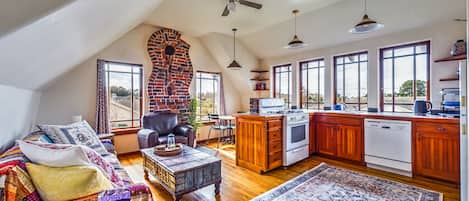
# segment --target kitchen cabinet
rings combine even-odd
[[[310,155],[316,153],[316,136],[315,131],[316,125],[315,127],[314,115],[310,114],[309,117],[309,149],[309,153]]]
[[[415,121],[415,150],[414,159],[415,174],[445,180],[456,183],[459,183],[460,173],[460,159],[459,124],[441,124],[437,122],[432,123],[426,122],[421,122]]]
[[[251,115],[237,115],[236,120],[236,165],[261,173],[271,170],[278,167],[282,166],[283,162],[283,147],[282,140],[283,132],[283,116],[274,116],[270,117]]]
[[[363,119],[359,118],[351,118],[333,117],[322,115],[315,118],[316,127],[315,131],[317,142],[317,152],[322,155],[333,157],[360,162],[363,162],[364,158],[363,129],[362,127],[363,123]]]

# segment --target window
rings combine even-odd
[[[413,102],[418,99],[423,100],[429,100],[429,79],[430,41],[426,41],[417,43],[402,45],[380,49],[380,69],[381,91],[380,95],[381,101],[381,110],[391,112],[412,112]]]
[[[285,104],[289,109],[291,105],[292,86],[291,85],[292,76],[291,69],[291,64],[285,64],[287,65],[274,66],[273,69],[273,74],[274,78],[273,80],[274,88],[273,95],[274,93],[274,98],[280,98],[284,99]]]
[[[106,79],[108,90],[110,120],[112,129],[131,128],[139,128],[142,114],[142,107],[143,103],[142,94],[142,76],[143,72],[142,65],[107,61],[105,65],[106,73]]]
[[[367,109],[367,103],[368,99],[367,95],[367,76],[368,52],[360,52],[351,54],[336,56],[334,58],[334,72],[335,86],[334,95],[335,99],[334,104],[341,103],[346,104],[348,109],[357,111],[361,110],[366,111]]]
[[[324,59],[317,59],[308,61],[300,62],[300,81],[301,85],[300,92],[300,104],[301,108],[308,109],[323,109],[324,105],[324,95],[325,91],[324,84],[324,80],[325,76],[324,71],[325,70]]]
[[[197,71],[196,74],[196,96],[199,103],[199,107],[197,112],[197,116],[201,119],[207,119],[209,114],[220,114],[220,73],[205,72]]]

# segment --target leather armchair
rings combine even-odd
[[[156,112],[144,115],[142,121],[142,129],[138,133],[138,138],[140,150],[141,149],[152,147],[161,144],[167,144],[167,136],[172,133],[175,137],[176,143],[182,143],[187,145],[193,147],[195,138],[195,134],[192,127],[188,125],[179,125],[178,118],[176,113],[172,113],[168,111],[161,112]]]

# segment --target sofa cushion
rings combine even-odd
[[[17,142],[21,150],[31,162],[36,163],[42,165],[46,165],[50,167],[64,167],[78,165],[87,165],[91,164],[90,160],[89,160],[87,155],[84,151],[80,146],[73,146],[65,144],[48,144],[37,142],[24,141],[18,140]]]
[[[177,114],[166,111],[161,111],[163,112],[156,112],[147,114],[143,116],[142,122],[143,128],[148,129],[155,130],[158,134],[162,135],[166,135],[172,132],[174,128],[178,125],[178,119]]]
[[[84,145],[89,147],[95,150],[102,155],[110,154],[106,150],[104,146],[100,141],[96,133],[86,121],[82,121],[66,125],[38,125],[39,128],[46,133],[49,138],[51,138],[54,143],[65,144],[73,144]]]
[[[9,201],[10,200],[21,200],[36,201],[40,201],[41,199],[28,173],[23,169],[19,166],[15,166],[8,170],[7,175],[4,175],[5,181],[3,188],[4,188],[5,200]]]
[[[60,168],[43,166],[30,163],[25,164],[34,184],[42,199],[47,200],[71,200],[114,188],[112,184],[100,170],[93,166],[73,166]]]

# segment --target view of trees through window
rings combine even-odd
[[[199,103],[199,107],[197,112],[197,116],[201,119],[207,119],[209,114],[219,114],[220,102],[220,73],[202,72],[198,71],[196,74],[196,96]]]
[[[308,61],[300,62],[300,69],[301,67],[300,73],[301,87],[300,91],[301,103],[301,108],[308,109],[324,109],[324,95],[325,91],[324,84],[324,72],[325,70],[324,59],[317,59]]]
[[[113,129],[124,128],[135,128],[140,127],[140,122],[142,111],[142,66],[134,64],[127,64],[115,62],[106,62],[106,80],[108,88],[109,108],[111,125]]]
[[[289,109],[291,105],[292,85],[292,75],[291,64],[285,64],[287,65],[274,66],[273,68],[274,80],[274,97],[276,98],[280,98],[284,99],[285,104]]]
[[[392,112],[412,112],[413,104],[415,100],[429,100],[429,93],[427,90],[427,84],[429,77],[429,58],[430,42],[426,41],[422,42],[391,47],[380,49],[381,67],[381,88],[382,86],[381,94],[382,110]]]
[[[335,93],[335,103],[341,103],[345,104],[349,110],[353,110],[360,111],[360,110],[367,111],[368,94],[367,89],[367,76],[368,54],[367,52],[360,52],[351,54],[336,56],[334,58]]]

